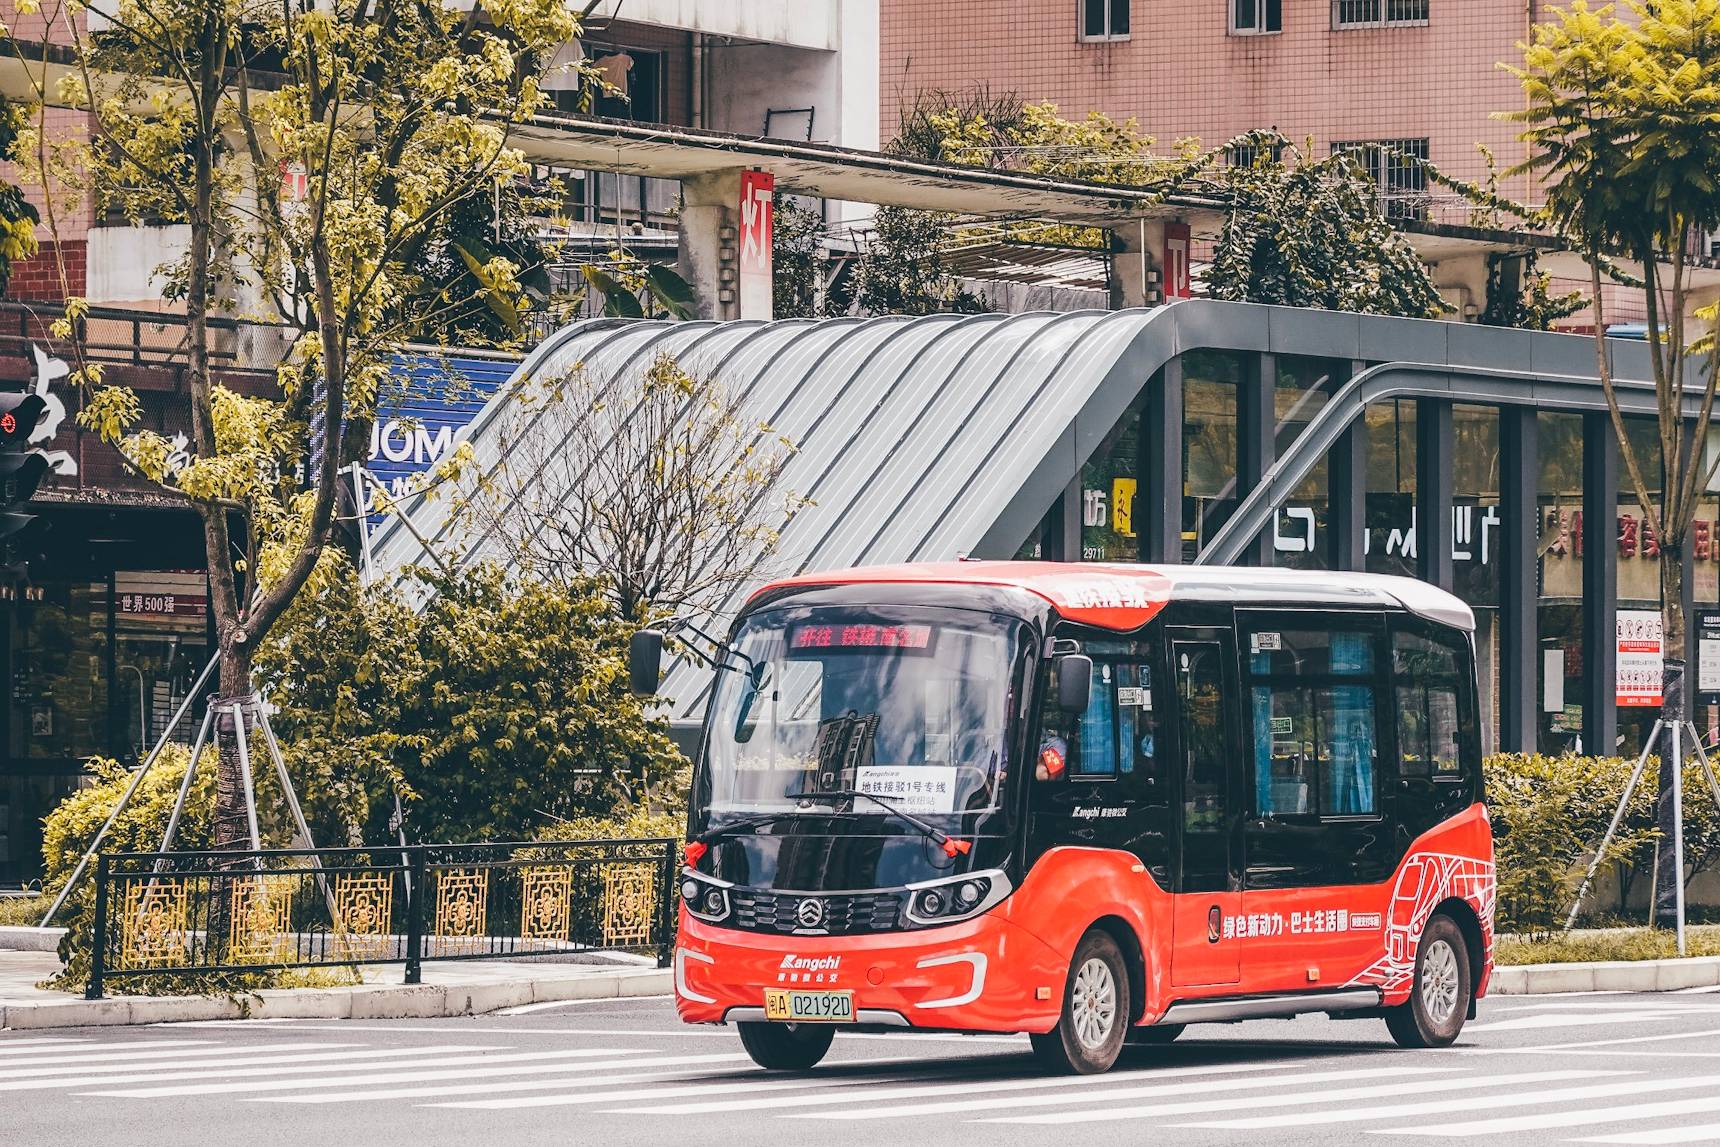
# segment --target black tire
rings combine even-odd
[[[1060,1021],[1052,1032],[1030,1036],[1035,1055],[1044,1067],[1057,1073],[1096,1074],[1108,1071],[1119,1057],[1132,1015],[1127,966],[1115,941],[1101,930],[1088,931],[1077,945],[1066,984]]]
[[[1126,1036],[1126,1043],[1135,1046],[1165,1045],[1175,1041],[1186,1030],[1186,1025],[1180,1024],[1160,1024],[1143,1027],[1131,1027]]]
[[[737,1024],[742,1045],[759,1067],[771,1070],[806,1070],[820,1062],[830,1048],[835,1032],[829,1025],[817,1024],[767,1022],[741,1022]]]
[[[1411,995],[1406,1003],[1386,1010],[1386,1025],[1398,1046],[1411,1049],[1443,1047],[1453,1043],[1463,1027],[1473,990],[1468,948],[1460,928],[1451,917],[1441,913],[1430,917],[1418,946]]]

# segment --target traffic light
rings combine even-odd
[[[18,547],[36,522],[35,516],[20,512],[21,507],[31,499],[49,467],[48,459],[40,453],[27,451],[28,441],[46,407],[44,399],[37,394],[0,393],[0,565],[9,566],[27,557]]]

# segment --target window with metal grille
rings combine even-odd
[[[1230,33],[1236,35],[1257,35],[1277,33],[1282,30],[1282,0],[1232,0],[1230,7],[1231,15]]]
[[[1332,26],[1336,29],[1370,28],[1427,24],[1429,20],[1430,0],[1333,0],[1332,13]]]
[[[1382,214],[1393,220],[1419,220],[1428,217],[1428,197],[1425,164],[1429,157],[1428,139],[1421,138],[1371,141],[1345,141],[1332,143],[1331,152],[1348,154],[1372,180],[1378,190]]]
[[[1079,39],[1086,41],[1103,41],[1125,39],[1130,37],[1130,0],[1079,0]]]

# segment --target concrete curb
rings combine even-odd
[[[235,1019],[367,1019],[440,1018],[481,1014],[526,1003],[664,995],[674,990],[670,969],[599,971],[577,977],[523,979],[491,984],[360,985],[328,989],[270,989],[242,996],[116,997],[95,1001],[72,1000],[0,1006],[0,1029],[16,1030],[94,1026],[111,1026]]]
[[[43,928],[28,926],[9,925],[0,927],[0,950],[55,952],[67,929],[57,927]]]
[[[1720,957],[1693,957],[1680,959],[1501,966],[1495,967],[1488,989],[1490,995],[1529,995],[1575,992],[1662,992],[1720,985]]]

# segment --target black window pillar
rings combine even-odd
[[[1364,571],[1366,564],[1365,546],[1366,532],[1366,471],[1367,449],[1365,412],[1343,432],[1329,452],[1328,461],[1329,488],[1328,492],[1329,524],[1327,537],[1332,569],[1344,571]],[[1348,378],[1352,378],[1366,369],[1368,364],[1360,361],[1351,361]]]
[[[1617,443],[1609,415],[1602,411],[1583,415],[1583,667],[1583,751],[1593,756],[1614,754],[1617,740],[1616,697],[1617,519],[1618,462]]]
[[[1417,399],[1416,505],[1418,570],[1421,579],[1448,591],[1453,588],[1452,543],[1452,483],[1453,429],[1451,403],[1438,399]]]
[[[1275,460],[1275,402],[1276,368],[1275,355],[1262,353],[1250,358],[1244,374],[1239,402],[1239,450],[1236,496],[1239,501],[1256,489]],[[1242,553],[1239,564],[1269,566],[1274,562],[1271,541],[1273,530],[1267,527],[1251,540]]]
[[[1538,426],[1536,409],[1528,406],[1508,406],[1500,410],[1501,462],[1500,653],[1499,657],[1500,749],[1507,752],[1535,752],[1539,716],[1538,673],[1540,662],[1538,635]]]
[[[1180,358],[1171,358],[1160,371],[1155,384],[1149,385],[1142,421],[1141,456],[1136,516],[1140,552],[1143,562],[1180,563],[1182,552],[1183,483],[1183,390]]]
[[[1049,539],[1053,551],[1048,556],[1054,560],[1066,562],[1078,562],[1084,559],[1082,541],[1084,520],[1083,515],[1081,474],[1077,473],[1060,497],[1059,502],[1061,510],[1054,538]]]

